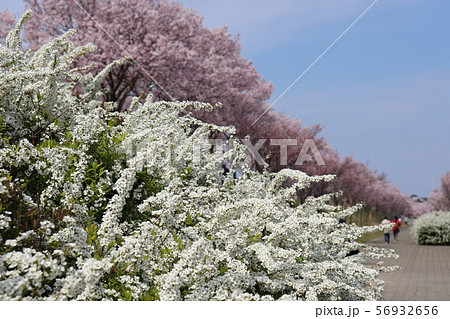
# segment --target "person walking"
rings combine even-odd
[[[396,215],[395,218],[390,222],[395,224],[394,225],[392,229],[394,236],[394,240],[398,241],[398,234],[400,230],[400,227],[402,224],[398,217]]]
[[[390,229],[384,229],[384,238],[385,244],[389,244],[390,242]],[[387,217],[383,217],[385,218],[381,221],[381,226],[388,225],[391,223]]]

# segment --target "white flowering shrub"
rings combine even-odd
[[[415,220],[413,225],[411,229],[411,233],[412,237],[417,244],[424,245],[450,245],[450,212],[446,211],[435,211],[422,215]]]
[[[97,91],[104,77],[117,62],[95,77],[69,68],[72,60],[94,49],[91,45],[75,48],[68,39],[74,30],[33,52],[23,53],[19,35],[20,29],[31,12],[27,12],[7,38],[6,45],[0,48],[0,299],[7,300],[316,300],[374,300],[380,298],[383,285],[377,274],[389,270],[380,263],[369,267],[366,260],[393,257],[393,252],[357,243],[356,238],[379,227],[360,227],[338,221],[357,211],[359,207],[343,209],[329,204],[332,194],[316,198],[311,197],[299,205],[294,202],[296,190],[307,188],[312,182],[332,180],[333,176],[310,177],[300,171],[284,170],[278,173],[259,173],[250,170],[245,164],[246,152],[241,144],[223,152],[208,152],[211,147],[207,139],[212,130],[229,132],[233,130],[199,122],[188,113],[192,109],[210,109],[209,105],[196,102],[152,102],[150,95],[143,104],[136,98],[126,113],[112,112],[114,105],[96,99]],[[225,159],[231,163],[230,172],[225,175],[221,166]],[[73,95],[75,85],[82,86],[82,95]],[[233,177],[237,170],[244,172],[240,178]]]

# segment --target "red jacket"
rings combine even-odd
[[[400,227],[402,224],[401,222],[396,219],[394,219],[390,222],[396,224],[394,225],[392,230],[394,231],[392,232],[399,232],[400,228]]]

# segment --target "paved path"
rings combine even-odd
[[[400,256],[398,259],[387,260],[385,265],[399,265],[402,269],[389,273],[381,274],[380,278],[385,281],[385,289],[383,293],[383,299],[389,301],[440,301],[438,300],[450,301],[450,246],[420,246],[415,244],[412,240],[409,234],[409,226],[403,226],[399,234],[399,241],[394,241],[391,234],[391,244],[385,245],[383,239],[379,239],[370,245],[381,247],[388,247],[394,250]]]

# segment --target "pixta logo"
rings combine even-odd
[[[255,161],[259,165],[265,165],[266,163],[259,151],[264,144],[268,142],[272,146],[280,146],[280,165],[288,165],[288,146],[295,146],[299,145],[297,139],[259,139],[254,145],[249,139],[241,139],[240,141],[245,145],[249,155],[248,160]],[[295,163],[298,166],[302,165],[306,162],[310,162],[315,161],[317,165],[323,166],[326,165],[313,139],[307,139],[301,144],[302,146]],[[208,141],[214,150],[219,150],[225,152],[233,148],[233,141],[224,139],[208,139]],[[201,143],[194,145],[194,160],[198,161],[200,160],[202,151],[200,147]]]
[[[279,165],[288,165],[288,147],[301,145],[301,149],[296,158],[295,165],[300,166],[307,162],[314,162],[320,166],[326,165],[313,139],[307,139],[301,144],[295,139],[258,139],[254,145],[249,139],[234,140],[217,138],[218,139],[208,139],[192,140],[193,143],[190,156],[185,153],[188,157],[192,156],[192,161],[197,164],[202,163],[207,156],[204,156],[213,152],[221,152],[223,155],[226,151],[232,153],[236,143],[241,142],[247,151],[247,160],[251,165],[255,162],[263,167],[266,163],[260,152],[261,148],[268,142],[270,146],[279,147]],[[127,147],[127,159],[130,160],[137,156],[145,161],[150,162],[157,161],[159,162],[164,161],[168,163],[177,158],[184,151],[178,148],[186,147],[182,145],[175,146],[161,145],[155,141],[148,141],[146,137],[146,132],[141,132],[142,139],[138,137],[132,142],[133,146]]]

